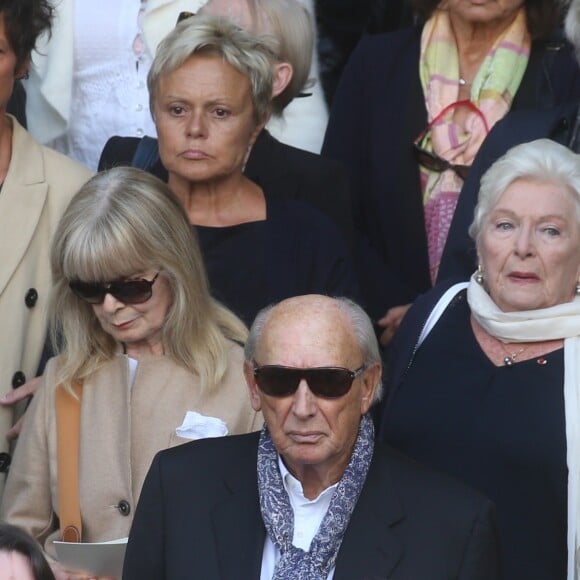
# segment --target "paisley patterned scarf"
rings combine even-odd
[[[374,424],[368,415],[364,415],[360,423],[358,435],[350,461],[334,492],[328,509],[312,542],[308,552],[296,547],[292,543],[294,528],[294,514],[279,471],[277,451],[266,426],[262,430],[259,443],[257,470],[261,513],[269,537],[281,552],[281,556],[275,567],[273,580],[326,580],[329,572],[334,566],[344,534],[366,478],[374,450]]]

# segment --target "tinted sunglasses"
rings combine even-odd
[[[340,367],[326,367],[304,368],[289,367],[278,365],[254,366],[253,372],[257,385],[264,394],[275,397],[286,397],[295,393],[302,379],[306,380],[311,391],[315,396],[326,398],[336,398],[344,396],[350,389],[354,380],[364,372],[367,366],[363,365],[354,371]]]
[[[454,171],[461,179],[465,181],[469,175],[470,166],[455,164],[452,163],[433,152],[428,151],[419,146],[417,142],[413,142],[413,150],[415,158],[420,165],[431,171],[441,173],[450,169]]]
[[[73,281],[69,282],[69,286],[74,293],[83,300],[91,304],[100,304],[104,301],[106,294],[109,294],[119,301],[125,304],[138,304],[143,303],[150,299],[153,292],[152,287],[161,272],[158,272],[152,280],[141,279],[95,283],[78,281]]]

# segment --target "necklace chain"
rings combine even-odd
[[[515,352],[510,352],[500,340],[499,342],[506,355],[503,359],[503,363],[507,366],[511,366],[515,363],[517,358],[525,351],[526,347],[524,346]]]

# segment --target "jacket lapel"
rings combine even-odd
[[[355,578],[362,580],[387,579],[392,574],[403,554],[403,547],[393,528],[406,516],[397,494],[394,482],[388,473],[383,462],[373,460],[370,470],[343,540],[336,563],[334,580],[348,580]]]
[[[45,204],[49,185],[45,181],[43,159],[40,148],[13,119],[12,157],[9,170],[0,193],[0,230],[2,234],[0,242],[0,260],[2,264],[0,271],[0,293],[1,295],[25,253],[35,232]],[[13,216],[25,216],[25,219],[16,220]],[[26,160],[22,159],[25,153]]]
[[[397,493],[395,482],[389,474],[384,454],[380,454],[372,463],[365,483],[343,540],[336,564],[334,580],[369,580],[390,578],[403,554],[403,547],[394,530],[397,524],[404,519],[405,513]],[[215,507],[212,514],[213,533],[220,570],[220,580],[258,580],[260,576],[263,548],[266,534],[260,512],[255,457],[255,447],[252,447],[252,461],[247,454],[240,454],[239,462],[230,469],[232,476],[224,480],[224,500]]]
[[[242,454],[239,463],[230,469],[231,476],[224,481],[225,499],[215,507],[212,514],[213,532],[218,562],[220,569],[220,580],[237,580],[241,578],[248,580],[258,580],[260,576],[263,548],[266,534],[260,513],[256,467],[256,447],[252,446],[250,454]]]

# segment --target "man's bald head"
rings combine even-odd
[[[299,360],[289,361],[308,351],[309,344],[318,347],[322,341],[330,357],[337,357],[337,351],[348,352],[343,356],[354,360],[334,361],[336,365],[350,367],[352,363],[362,362],[365,366],[381,365],[381,357],[372,322],[360,306],[346,298],[333,298],[322,295],[304,295],[290,298],[268,307],[259,312],[250,330],[250,334],[245,349],[246,361],[253,364],[269,347],[276,346],[278,352],[283,351],[287,353],[289,366],[301,366]],[[380,383],[375,393],[375,402],[380,399],[382,392]],[[260,359],[259,364],[265,364]]]

